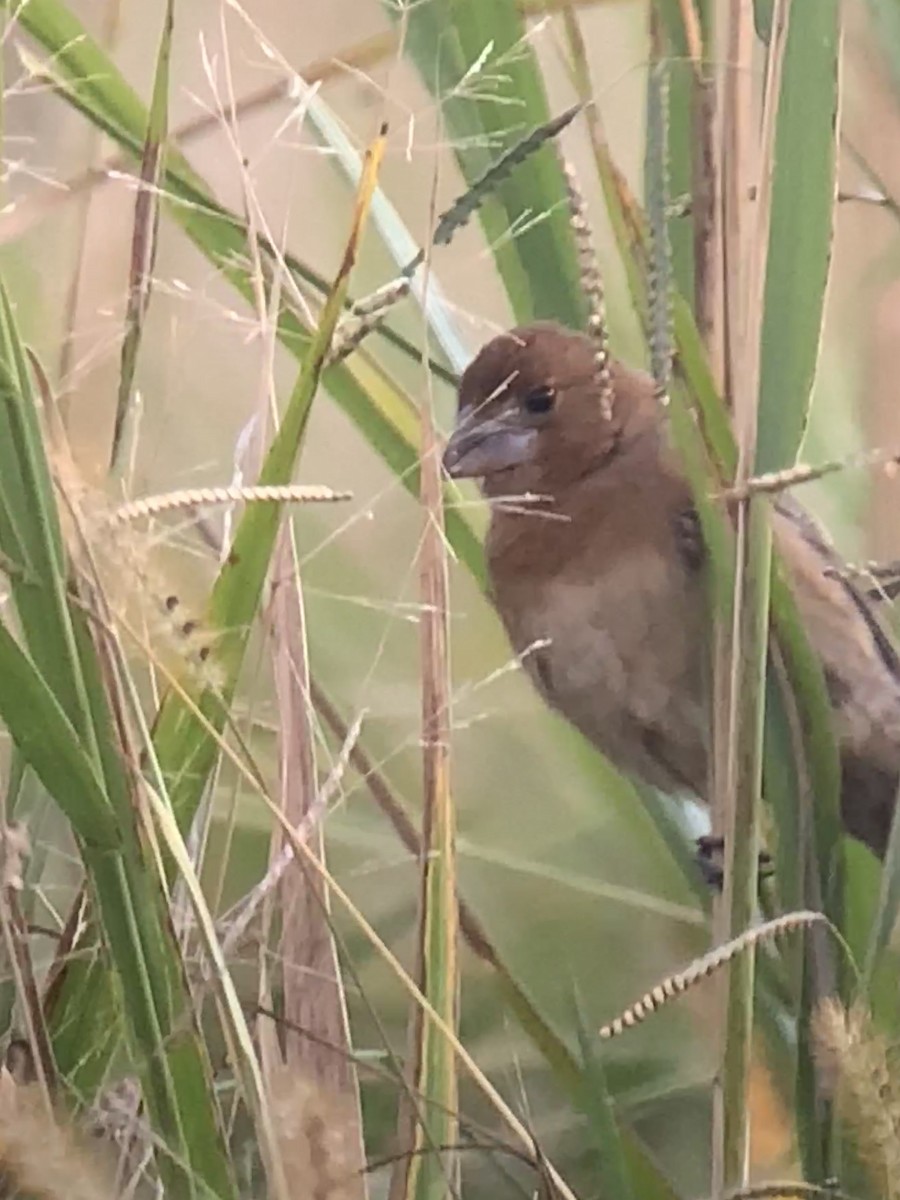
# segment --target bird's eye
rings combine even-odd
[[[556,397],[556,389],[550,385],[541,385],[528,392],[524,397],[523,403],[526,411],[532,415],[543,415],[549,413],[553,408]]]

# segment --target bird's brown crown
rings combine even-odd
[[[457,423],[445,455],[445,467],[452,477],[480,477],[489,496],[527,492],[553,494],[614,459],[623,440],[640,424],[645,426],[658,420],[651,379],[612,360],[610,364],[611,394],[604,403],[594,344],[589,338],[552,323],[537,323],[512,330],[489,341],[464,372],[460,384]]]

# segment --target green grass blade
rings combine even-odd
[[[457,870],[455,815],[450,788],[450,721],[451,701],[447,638],[448,604],[440,471],[431,409],[425,405],[422,418],[423,442],[422,507],[425,529],[420,553],[422,726],[424,797],[421,870],[420,940],[421,990],[449,1030],[458,1035],[459,1001]],[[411,1023],[416,1051],[415,1095],[421,1098],[412,1142],[415,1152],[405,1165],[404,1194],[412,1200],[439,1200],[459,1187],[458,1157],[433,1149],[456,1144],[458,1137],[458,1089],[455,1051],[450,1040],[417,1004],[412,1007]],[[408,1103],[401,1100],[401,1122],[406,1124]]]
[[[115,847],[119,840],[114,812],[95,764],[80,743],[77,734],[47,683],[4,625],[0,622],[0,716],[23,757],[60,806],[80,837],[96,847]]]
[[[776,101],[769,221],[759,348],[759,399],[756,421],[754,472],[776,470],[794,463],[806,426],[813,380],[818,360],[833,229],[836,176],[836,121],[838,94],[839,5],[831,0],[822,5],[790,6],[787,31],[771,28],[770,53],[785,39]],[[831,714],[820,663],[811,656],[790,597],[776,565],[772,593],[780,644],[793,674],[793,692],[801,707],[812,808],[818,877],[807,894],[816,897],[839,929],[843,922],[843,878],[840,849],[839,792],[840,771],[831,726]],[[806,976],[797,999],[801,1025],[795,1101],[805,1165],[815,1179],[827,1160],[828,1131],[821,1123],[816,1127],[818,1101],[806,1027],[815,981]],[[779,827],[784,829],[786,845],[778,847],[781,870],[796,870],[796,862],[806,862],[807,845],[797,845],[799,856],[789,868],[785,860],[798,821],[801,793],[796,791],[791,812],[778,811]],[[776,726],[783,723],[783,714],[773,714]]]
[[[672,211],[668,218],[673,270],[678,289],[684,297],[694,297],[696,307],[699,297],[695,271],[704,267],[695,261],[695,242],[698,226],[705,227],[708,221],[708,164],[704,160],[704,147],[698,139],[702,136],[704,98],[710,91],[705,75],[707,67],[703,60],[703,45],[695,45],[697,36],[702,34],[701,23],[686,25],[687,20],[697,13],[697,5],[686,6],[677,0],[658,0],[652,13],[664,36],[664,52],[669,80],[668,164],[671,175]],[[680,201],[690,198],[690,213],[683,210]],[[693,58],[699,52],[700,60]]]
[[[760,400],[755,472],[776,470],[794,464],[805,429],[819,350],[832,243],[836,178],[836,115],[838,106],[840,19],[838,0],[826,0],[823,4],[792,6],[781,77],[775,140],[770,222],[760,350]],[[842,886],[840,867],[839,764],[831,730],[831,712],[821,668],[809,650],[784,584],[777,577],[773,582],[773,602],[791,669],[792,679],[809,731],[807,742],[821,896],[829,917],[841,928]]]
[[[880,958],[889,945],[900,915],[900,821],[894,820],[882,868],[878,905],[871,925],[863,972],[863,986],[865,993],[877,970]]]
[[[581,1107],[587,1118],[598,1153],[598,1167],[603,1194],[613,1200],[633,1200],[635,1194],[629,1172],[625,1148],[616,1122],[614,1109],[600,1052],[595,1047],[580,1010],[578,1005],[576,1021],[581,1057],[582,1092]]]
[[[147,113],[114,64],[58,0],[33,0],[18,13],[18,21],[52,56],[51,66],[30,63],[35,74],[48,74],[69,103],[139,160],[147,123]],[[411,494],[418,493],[418,455],[416,445],[416,416],[412,405],[384,371],[362,354],[323,372],[323,384]],[[247,264],[250,255],[246,223],[218,204],[181,154],[170,147],[166,154],[161,184],[166,194],[166,209],[213,264],[249,304],[254,302],[254,286]],[[455,551],[480,580],[485,579],[479,541],[461,511],[449,510],[446,531]],[[304,359],[311,336],[295,312],[285,306],[278,317],[278,340],[300,361]]]
[[[136,196],[125,335],[122,343],[120,375],[110,462],[115,470],[119,466],[127,420],[132,404],[132,394],[140,344],[151,292],[159,222],[159,185],[168,124],[169,71],[174,20],[174,0],[168,0],[158,52],[146,137],[141,161],[139,186]]]
[[[438,101],[464,177],[470,185],[483,173],[512,135],[546,122],[550,116],[542,79],[520,7],[514,0],[498,0],[490,4],[466,4],[443,0],[431,0],[426,4],[413,5],[404,11],[405,45],[427,88]],[[514,176],[500,185],[494,196],[479,211],[479,218],[491,247],[517,321],[539,318],[556,319],[574,328],[583,328],[587,313],[579,282],[576,251],[566,212],[563,178],[552,147],[545,146],[518,168]],[[395,17],[396,5],[386,5]]]
[[[792,7],[782,72],[775,143],[772,199],[760,355],[760,403],[755,471],[776,470],[794,463],[805,428],[819,350],[833,234],[837,161],[836,126],[839,92],[840,5],[834,0],[820,4]],[[793,682],[808,722],[817,853],[823,899],[828,916],[841,928],[841,885],[838,859],[840,835],[838,761],[831,728],[830,705],[820,667],[808,650],[796,612],[782,618],[788,654],[794,665]],[[779,612],[786,588],[775,580],[772,597]]]
[[[39,672],[89,750],[94,748],[91,718],[66,591],[67,568],[49,469],[44,452],[30,372],[17,329],[13,309],[4,284],[0,280],[0,551],[4,556],[23,637]]]
[[[411,286],[435,338],[456,374],[463,371],[471,355],[460,339],[450,308],[434,273],[428,272],[426,282],[421,271],[413,276]],[[323,140],[354,187],[358,186],[362,170],[360,155],[329,108],[318,94],[309,89],[307,99],[309,116]],[[399,274],[417,255],[419,248],[391,202],[379,187],[373,196],[371,218],[392,256]]]
[[[792,6],[781,84],[775,144],[771,218],[764,299],[760,371],[760,405],[755,472],[779,470],[794,463],[806,426],[810,396],[818,358],[831,253],[836,191],[840,24],[840,0],[819,0],[814,4]]]
[[[185,991],[182,962],[178,956],[159,886],[134,846],[121,853],[85,852],[85,861],[96,895],[106,938],[117,970],[131,1044],[139,1065],[145,1102],[154,1129],[162,1139],[156,1150],[160,1175],[177,1196],[226,1198],[237,1196],[236,1187],[225,1151],[204,1048],[193,1022],[192,1004]]]
[[[591,1085],[582,1066],[559,1036],[546,1022],[513,976],[500,961],[494,961],[498,989],[505,1004],[514,1015],[551,1068],[559,1085],[568,1096],[574,1107],[583,1108]],[[618,1131],[622,1151],[632,1185],[642,1200],[676,1200],[677,1193],[669,1181],[646,1152],[635,1135],[626,1125],[621,1124]]]
[[[150,799],[157,824],[184,880],[203,943],[213,968],[212,974],[219,998],[220,1008],[236,1055],[234,1064],[248,1107],[254,1118],[260,1139],[263,1160],[271,1186],[271,1200],[284,1200],[289,1194],[283,1175],[284,1170],[269,1101],[253,1041],[206,902],[191,860],[168,805],[153,794]]]
[[[230,552],[213,587],[208,610],[208,625],[222,634],[216,652],[223,675],[218,692],[207,690],[199,699],[199,713],[215,731],[223,730],[226,717],[226,705],[233,694],[251,629],[258,608],[280,524],[282,505],[248,505],[237,528]],[[312,402],[319,384],[337,321],[340,315],[384,143],[383,135],[376,143],[360,186],[357,213],[345,253],[279,428],[268,451],[258,481],[261,486],[289,483],[296,465]],[[190,823],[218,751],[218,742],[190,703],[172,691],[162,705],[154,737],[161,770],[170,785],[170,799],[182,830]]]
[[[145,1085],[145,1098],[153,1125],[161,1136],[160,1172],[181,1195],[233,1195],[213,1096],[190,1015],[191,1007],[158,881],[148,874],[137,835],[135,805],[86,614],[68,593],[69,568],[26,360],[5,289],[0,285],[0,458],[4,478],[0,493],[0,549],[23,568],[12,585],[27,654],[4,626],[0,627],[0,658],[5,666],[0,686],[0,713],[19,750],[73,825],[97,904],[108,951],[118,973],[131,1049]],[[99,1009],[110,988],[107,964],[102,965],[92,999]]]

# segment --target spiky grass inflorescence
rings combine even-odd
[[[352,499],[352,493],[313,485],[235,486],[184,489],[137,499],[114,508],[109,515],[110,524],[128,522],[177,510],[192,509],[241,503],[328,503]]]
[[[672,354],[672,258],[668,227],[669,199],[668,132],[668,63],[656,57],[650,67],[648,76],[647,127],[647,144],[645,162],[649,240],[648,300],[649,342],[652,372],[660,397],[667,397],[670,385]]]
[[[432,240],[434,245],[449,244],[456,232],[465,225],[488,196],[522,163],[549,141],[559,135],[583,109],[584,105],[579,103],[541,125],[533,129],[496,160],[449,209],[439,216]],[[404,269],[403,275],[412,276],[425,260],[425,251],[421,250]]]
[[[825,999],[815,1013],[813,1028],[817,1056],[827,1075],[831,1076],[841,1117],[853,1133],[861,1159],[871,1173],[874,1184],[886,1198],[900,1197],[900,1087],[890,1068],[887,1040],[874,1029],[868,1014],[860,1005],[846,1011],[835,999]]]
[[[86,1138],[63,1115],[51,1113],[41,1090],[36,1084],[17,1085],[5,1070],[0,1077],[0,1189],[3,1195],[27,1195],[48,1200],[112,1200],[116,1194],[110,1169],[99,1146],[90,1146]]]
[[[819,922],[829,924],[821,913],[801,910],[781,916],[751,929],[696,960],[685,969],[664,979],[615,1018],[600,1028],[599,1038],[608,1040],[639,1024],[670,1001],[711,976],[738,956],[763,942],[772,940]]]
[[[356,1200],[362,1194],[361,1175],[363,1164],[358,1161],[353,1147],[358,1146],[352,1098],[328,1092],[292,1067],[277,1068],[269,1075],[270,1102],[276,1137],[286,1176],[297,1189],[291,1194],[298,1200]]]
[[[345,360],[372,331],[378,328],[393,307],[408,295],[412,287],[412,278],[404,275],[377,289],[374,293],[355,302],[349,317],[342,320],[335,333],[329,355],[329,366]]]
[[[547,142],[558,136],[582,110],[584,105],[578,104],[530,131],[503,154],[439,217],[432,238],[433,245],[447,245],[497,187],[511,175],[513,171]],[[380,326],[393,306],[410,293],[413,278],[427,257],[424,248],[404,267],[401,276],[354,304],[350,316],[343,321],[336,332],[328,358],[329,366],[341,362],[357,349],[369,334]]]
[[[612,418],[614,399],[610,362],[610,354],[604,285],[593,241],[586,203],[573,168],[565,159],[561,159],[566,186],[570,217],[577,250],[582,288],[589,305],[588,330],[595,347],[596,377],[599,390],[601,410],[606,421]]]
[[[773,495],[803,484],[817,481],[829,475],[851,469],[861,469],[883,467],[886,473],[890,474],[900,462],[900,455],[895,451],[875,449],[814,465],[798,464],[780,471],[776,471],[749,478],[741,484],[720,493],[720,498],[727,501],[745,500],[757,495]]]

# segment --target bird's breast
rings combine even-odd
[[[531,582],[529,588],[497,588],[497,602],[513,644],[543,696],[621,768],[667,790],[687,788],[699,794],[705,784],[706,725],[703,704],[703,626],[704,596],[701,582],[675,562],[668,562],[656,552],[639,548],[618,559],[615,566],[585,578],[573,572]]]

